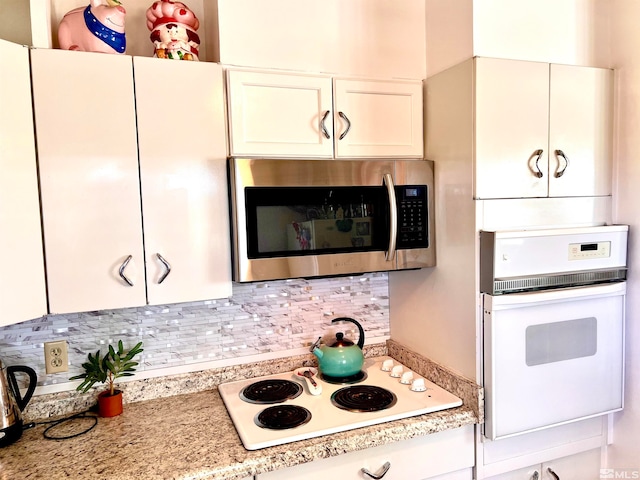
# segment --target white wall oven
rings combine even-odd
[[[493,440],[516,435],[621,410],[623,406],[624,370],[624,338],[626,279],[627,226],[602,226],[596,227],[526,231],[480,232],[480,285],[483,314],[483,367],[485,394],[485,436]]]
[[[247,159],[230,158],[229,166],[234,263],[234,281],[244,282],[288,278],[327,276],[428,267],[435,264],[433,200],[433,163],[425,160],[349,160]]]

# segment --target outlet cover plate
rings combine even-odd
[[[59,341],[45,342],[44,347],[46,373],[50,374],[68,371],[68,352],[67,343],[64,339]]]

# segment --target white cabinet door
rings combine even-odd
[[[563,65],[551,65],[550,75],[549,176],[549,196],[559,197],[566,196],[612,195],[612,174],[611,161],[612,157],[613,91],[613,72],[607,69],[582,67]]]
[[[330,78],[321,76],[268,73],[238,70],[228,70],[228,85],[230,152],[232,156],[251,156],[306,157],[329,158],[333,157],[332,88]]]
[[[475,82],[475,198],[511,198],[547,196],[548,132],[549,64],[486,58],[477,58],[475,64],[476,71]]]
[[[145,250],[148,304],[159,304],[227,297],[231,295],[230,243],[226,178],[226,135],[222,69],[219,65],[205,62],[170,62],[152,58],[134,57],[134,69]],[[160,257],[170,266],[165,266]]]
[[[490,58],[475,58],[475,199],[611,195],[612,126],[612,70]]]
[[[398,157],[423,158],[422,82],[399,82],[344,79],[334,79],[334,104],[335,156],[339,158],[370,157]]]
[[[0,40],[0,63],[4,72],[0,76],[0,180],[0,277],[0,326],[16,323],[38,317],[47,313],[44,269],[34,134],[33,129],[29,59],[28,49],[23,46]]]
[[[579,480],[605,478],[601,476],[600,468],[601,464],[601,453],[599,448],[591,450],[550,461],[533,465],[487,478],[486,480],[555,480],[554,473],[562,480]]]
[[[145,305],[145,283],[135,116],[131,57],[60,50],[36,49],[31,52],[34,110],[41,185],[44,239],[50,313],[64,313]],[[129,285],[123,277],[127,278],[134,285]]]
[[[365,468],[373,474],[382,474],[384,463],[389,462],[390,466],[384,477],[385,480],[418,480],[435,477],[445,479],[472,479],[471,467],[474,463],[473,427],[469,426],[456,429],[349,453],[335,457],[315,461],[289,468],[258,475],[256,480],[288,480],[292,479],[321,480],[332,478],[343,480],[360,480],[371,477],[364,474],[361,469]]]

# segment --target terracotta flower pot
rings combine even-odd
[[[98,414],[102,417],[113,417],[119,415],[123,412],[123,408],[122,391],[116,389],[114,395],[110,395],[108,390],[99,394],[98,399]]]

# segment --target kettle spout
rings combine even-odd
[[[319,359],[323,358],[323,351],[319,348],[318,348],[321,341],[321,337],[318,337],[318,338],[310,348],[310,352],[311,352]]]

